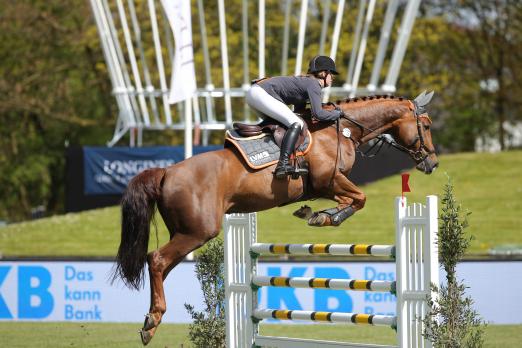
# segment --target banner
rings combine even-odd
[[[157,147],[144,147],[140,148],[120,147],[83,147],[84,163],[84,195],[111,194],[121,194],[125,189],[129,181],[136,175],[146,169],[150,168],[159,167],[164,168],[181,161],[184,159],[184,148],[180,146],[176,147],[159,146]],[[204,152],[223,148],[221,146],[194,147],[194,154],[198,154]]]
[[[113,262],[69,262],[65,261],[45,262],[0,261],[0,321],[86,321],[109,322],[143,322],[143,315],[148,312],[150,297],[148,271],[145,271],[145,287],[140,291],[133,291],[123,286],[120,280],[111,285],[110,276],[113,266]],[[485,321],[495,324],[522,324],[522,302],[519,297],[522,292],[522,261],[497,261],[483,262],[460,262],[457,267],[457,276],[467,285],[466,294],[474,300],[473,307]],[[373,292],[324,289],[299,289],[283,287],[262,287],[258,293],[258,305],[262,308],[350,312],[374,314],[396,315],[396,297],[388,292]],[[396,279],[394,262],[261,262],[258,266],[258,275],[277,276],[380,280],[392,281]],[[198,311],[204,308],[203,296],[195,272],[194,262],[181,262],[169,275],[164,283],[168,311],[162,321],[172,323],[188,323],[193,321],[182,304],[187,303],[195,306]],[[446,278],[441,270],[441,281]],[[267,323],[279,322],[267,319]],[[502,283],[506,286],[494,286]],[[281,321],[286,324],[291,322]]]
[[[192,39],[191,16],[191,5],[190,0],[183,0],[179,1],[169,0],[161,0],[162,4],[173,32],[175,41],[175,52],[173,64],[173,71],[171,79],[171,87],[169,97],[169,103],[173,104],[186,99],[191,98],[196,91],[196,83]]]
[[[131,178],[145,169],[156,167],[166,167],[184,159],[183,148],[163,147],[138,148],[120,147],[109,148],[103,147],[83,147],[84,159],[84,192],[86,195],[93,194],[119,194],[123,192]]]

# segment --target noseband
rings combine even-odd
[[[403,152],[408,154],[418,163],[423,161],[431,154],[436,153],[426,146],[422,132],[420,118],[423,117],[429,118],[424,107],[419,107],[415,101],[413,101],[414,110],[413,111],[416,120],[418,135],[408,147],[413,147],[418,142],[420,142],[419,149],[413,150],[398,143],[394,139],[390,139],[381,134],[376,137],[377,141],[365,153],[357,149],[357,151],[364,157],[373,157],[380,151],[384,143],[394,147]],[[364,131],[368,131],[368,135],[376,131],[367,127],[366,127],[354,119],[348,116],[342,111],[341,117],[354,124],[361,129],[364,135]],[[368,155],[371,150],[378,145],[381,144],[377,151],[370,155]],[[356,143],[356,149],[359,144],[351,138],[354,143]]]

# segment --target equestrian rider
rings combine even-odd
[[[321,89],[332,85],[333,75],[337,75],[335,63],[329,56],[317,56],[311,59],[306,76],[283,76],[267,78],[254,81],[252,86],[246,95],[246,101],[250,107],[259,112],[276,120],[288,128],[283,140],[279,160],[274,173],[277,179],[283,179],[295,172],[294,168],[289,162],[290,157],[294,150],[295,144],[304,125],[302,120],[286,105],[293,105],[295,110],[301,110],[305,108],[307,102],[310,101],[312,117],[317,120],[330,122],[337,120],[342,112],[338,109],[330,111],[322,109],[321,96]]]

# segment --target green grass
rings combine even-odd
[[[142,347],[138,332],[140,324],[110,324],[88,323],[37,323],[15,322],[0,322],[0,337],[2,337],[2,347],[16,348],[21,347],[57,348],[62,347],[104,347],[109,348]],[[260,334],[272,336],[290,336],[294,337],[363,343],[388,344],[395,344],[395,334],[391,329],[384,327],[359,327],[339,325],[263,325]],[[486,348],[501,348],[519,347],[522,339],[522,325],[491,325],[486,328]],[[154,338],[147,347],[159,347],[164,348],[191,347],[188,337],[188,325],[174,324],[162,324]]]
[[[424,201],[425,196],[431,194],[441,195],[447,179],[446,173],[452,178],[457,198],[464,208],[472,212],[469,217],[470,227],[467,231],[476,237],[469,250],[469,254],[484,254],[492,247],[505,244],[522,244],[522,150],[497,154],[469,153],[441,156],[439,169],[432,175],[425,175],[415,170],[411,171],[410,185],[413,192],[406,195],[409,201]],[[78,213],[52,217],[36,221],[13,224],[0,229],[0,254],[7,256],[114,256],[119,242],[119,211],[118,206]],[[366,207],[339,227],[311,228],[305,222],[290,215],[301,203],[258,213],[259,241],[296,243],[309,242],[334,243],[376,243],[381,244],[394,243],[394,197],[400,194],[400,175],[395,175],[378,182],[362,187],[367,196]],[[334,202],[319,200],[305,203],[316,209],[323,209],[335,206]],[[166,242],[168,235],[160,217],[158,223],[160,244]],[[156,248],[156,239],[153,231],[150,248]]]

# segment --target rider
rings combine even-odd
[[[341,113],[338,109],[330,111],[322,109],[321,96],[321,89],[332,85],[333,76],[338,74],[334,61],[330,57],[318,55],[311,59],[306,76],[281,76],[256,80],[246,95],[246,101],[250,107],[259,112],[274,119],[287,127],[288,129],[283,139],[279,160],[274,173],[277,179],[283,179],[295,172],[294,167],[289,163],[289,159],[294,149],[297,140],[304,126],[303,122],[287,105],[293,105],[295,110],[301,110],[305,108],[307,101],[310,101],[312,117],[320,121],[336,121]]]

